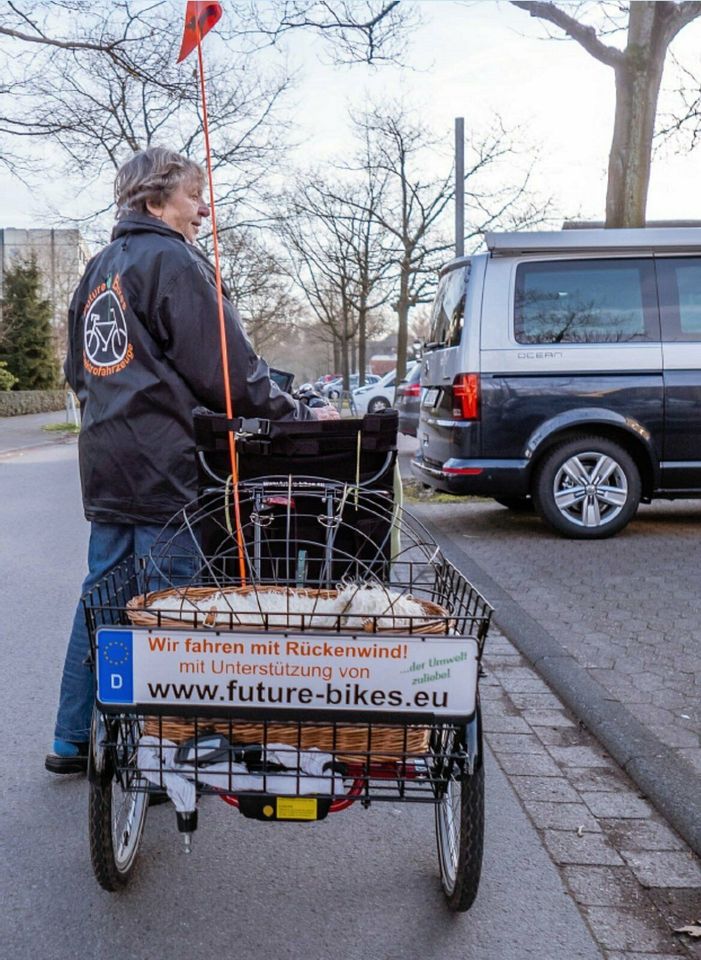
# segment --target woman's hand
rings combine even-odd
[[[332,404],[328,404],[324,406],[310,408],[312,413],[317,420],[331,420],[340,419],[340,415],[337,409]]]

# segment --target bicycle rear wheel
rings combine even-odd
[[[442,886],[449,908],[455,911],[466,911],[472,906],[477,894],[481,874],[484,831],[484,769],[481,756],[477,756],[473,773],[469,773],[465,767],[454,764],[441,799],[436,805],[436,831],[439,865]]]
[[[116,746],[107,748],[98,765],[94,761],[95,744],[91,743],[89,813],[89,831],[91,860],[96,879],[105,890],[114,891],[126,886],[133,874],[142,837],[148,806],[148,794],[145,790],[145,782],[136,768],[136,752],[138,741],[138,721],[122,719],[113,726],[110,739],[115,738]]]

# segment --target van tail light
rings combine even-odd
[[[453,396],[453,418],[467,420],[479,420],[480,392],[480,374],[458,374],[454,379],[452,388]]]
[[[460,475],[479,475],[483,473],[483,468],[450,467],[444,464],[442,469],[445,474]]]
[[[418,383],[411,384],[402,389],[405,396],[417,397],[420,395],[421,389],[420,383],[416,382]]]

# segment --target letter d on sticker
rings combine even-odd
[[[97,632],[96,642],[97,664],[97,701],[106,704],[123,704],[128,705],[133,703],[134,678],[133,673],[133,631],[101,628]]]

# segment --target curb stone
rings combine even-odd
[[[697,855],[701,856],[701,805],[699,801],[699,778],[684,761],[669,758],[666,746],[641,723],[576,661],[541,624],[532,617],[463,550],[441,523],[433,520],[422,511],[420,519],[428,527],[438,531],[444,555],[459,568],[495,608],[494,622],[570,709],[587,727],[650,800],[675,828]]]

